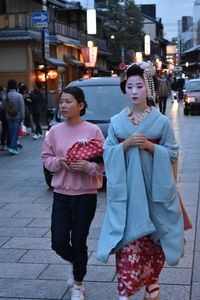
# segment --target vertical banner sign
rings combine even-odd
[[[94,9],[87,9],[87,34],[96,34],[96,10]]]
[[[82,50],[81,51],[83,58],[85,67],[88,68],[94,68],[96,65],[98,49],[98,47],[84,47],[80,49]]]
[[[50,55],[50,51],[49,38],[49,32],[47,28],[45,29],[44,30],[44,56],[46,60]]]
[[[145,50],[144,48],[145,55],[150,55],[151,53],[151,46],[150,35],[148,34],[144,36],[144,46]]]

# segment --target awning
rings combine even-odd
[[[196,51],[200,51],[200,45],[196,45],[198,46],[195,46],[183,52],[183,54]]]
[[[67,65],[68,64],[63,61],[53,57],[49,57],[45,59],[48,60],[46,61],[56,66],[61,66],[66,67]]]
[[[72,58],[66,58],[67,62],[69,62],[69,64],[79,66],[84,66],[84,63],[76,59]]]

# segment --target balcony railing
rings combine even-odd
[[[100,39],[92,36],[92,38],[89,36],[81,32],[76,29],[56,20],[50,20],[49,25],[49,34],[52,35],[59,35],[80,41],[80,45],[85,46],[87,46],[87,41],[92,39],[94,43],[99,49],[99,50],[104,52],[108,52],[108,48],[106,40]],[[3,30],[28,30],[28,29],[36,31],[40,31],[33,22],[32,20],[32,16],[27,14],[7,14],[3,15],[0,15],[0,31]]]

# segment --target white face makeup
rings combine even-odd
[[[130,76],[127,80],[125,90],[127,95],[131,101],[132,106],[133,105],[136,105],[141,107],[146,106],[147,90],[146,85],[143,78],[137,75],[133,75],[135,76]]]

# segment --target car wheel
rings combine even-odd
[[[189,109],[185,107],[184,110],[184,115],[189,115]]]
[[[50,188],[52,188],[51,183],[53,175],[52,173],[43,166],[43,169],[45,180],[47,184]]]

